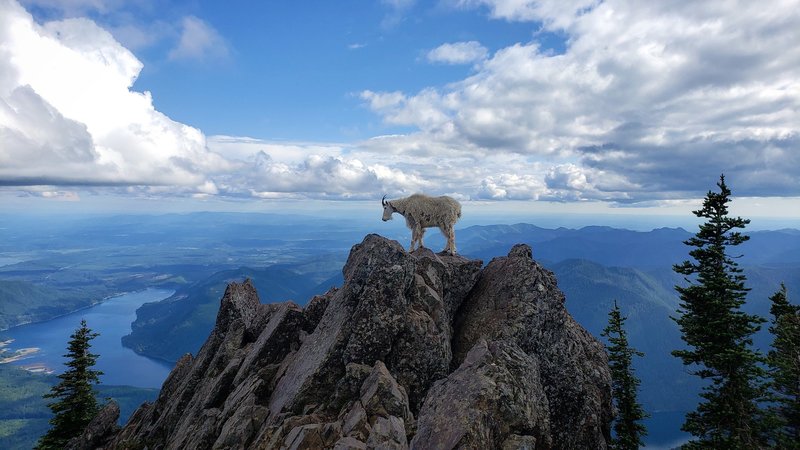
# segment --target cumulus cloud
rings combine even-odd
[[[383,193],[410,193],[418,190],[426,183],[413,174],[408,173],[379,164],[367,164],[356,158],[347,158],[340,156],[324,156],[313,154],[306,156],[301,162],[291,163],[279,161],[262,151],[254,156],[254,161],[244,170],[238,172],[233,176],[220,177],[220,189],[231,195],[249,194],[261,198],[273,198],[299,196],[309,198],[352,199],[374,198]]]
[[[176,47],[169,52],[169,58],[173,60],[190,60],[201,61],[209,59],[216,59],[228,57],[229,51],[228,46],[224,39],[214,28],[204,21],[194,16],[187,16],[182,19],[181,26],[181,35]]]
[[[508,200],[537,200],[546,194],[546,187],[539,177],[529,174],[506,173],[498,175],[492,175],[487,177],[482,180],[476,196],[479,199]]]
[[[228,162],[206,148],[205,137],[199,130],[173,121],[154,109],[150,94],[132,91],[131,87],[142,67],[141,63],[106,31],[88,19],[68,19],[39,25],[16,3],[4,0],[0,4],[0,156],[0,183],[7,185],[54,184],[115,185],[137,184],[203,186],[207,175],[230,166]]]
[[[588,12],[600,2],[600,0],[457,0],[456,5],[466,8],[485,7],[489,9],[491,17],[513,21],[541,21],[551,28],[566,28],[580,15]]]
[[[150,93],[133,91],[132,86],[142,68],[142,63],[107,31],[84,17],[37,24],[19,4],[5,0],[0,1],[0,185],[23,187],[28,194],[53,199],[80,199],[75,193],[54,186],[106,187],[133,196],[184,195],[198,197],[218,196],[251,197],[374,198],[384,193],[405,194],[430,189],[429,173],[423,174],[410,166],[399,168],[392,161],[373,158],[369,151],[351,154],[355,149],[339,144],[291,142],[269,142],[254,139],[216,136],[209,141],[200,130],[174,121],[155,109]],[[200,40],[195,48],[184,42],[174,57],[201,58],[214,39]],[[191,19],[186,22],[185,37],[195,33],[210,35],[199,20]]]
[[[456,3],[463,8],[486,8],[493,18],[530,22],[532,28],[563,32],[568,43],[563,55],[542,51],[536,39],[501,49],[485,60],[469,78],[443,87],[430,87],[416,93],[363,91],[361,96],[369,108],[382,116],[387,123],[417,127],[418,132],[392,138],[398,147],[439,147],[482,155],[491,154],[524,155],[549,164],[554,171],[533,173],[548,187],[544,195],[572,199],[609,199],[620,202],[653,200],[667,195],[682,197],[701,195],[723,171],[741,195],[800,195],[800,81],[796,75],[800,70],[800,10],[796,2],[773,2],[768,7],[750,2],[675,3],[616,0],[596,1],[463,0]],[[496,177],[487,181],[480,195],[502,194]]]
[[[464,42],[447,43],[429,51],[426,55],[427,60],[434,63],[453,64],[468,64],[481,61],[487,57],[488,50],[476,41],[468,41]]]
[[[591,200],[644,204],[701,196],[724,171],[738,196],[800,195],[800,45],[800,10],[796,4],[706,3],[607,1],[452,0],[460,7],[484,11],[494,19],[530,23],[533,38],[490,53],[476,41],[447,43],[425,54],[430,62],[476,64],[468,77],[444,86],[431,86],[415,92],[363,90],[358,98],[389,125],[414,130],[347,143],[276,142],[218,135],[207,139],[200,130],[174,121],[155,109],[149,93],[131,90],[143,64],[95,22],[78,18],[39,24],[11,0],[0,0],[0,185],[47,185],[45,192],[72,192],[63,185],[119,186],[132,194],[287,198],[372,198],[423,191],[474,199],[584,201]],[[170,57],[178,60],[224,57],[229,51],[224,39],[208,24],[193,16],[181,22],[179,42]],[[562,55],[542,50],[536,30],[558,31],[567,41]],[[399,20],[415,5],[411,0],[384,1],[392,17]],[[75,9],[108,7],[109,1],[73,0]],[[130,41],[148,42],[134,31]]]
[[[400,155],[381,155],[379,151],[338,143],[267,141],[250,138],[226,136],[212,136],[207,140],[210,149],[238,165],[237,170],[215,176],[219,194],[237,197],[250,195],[260,198],[282,198],[356,199],[375,198],[383,194],[400,195],[437,188],[430,170],[414,164],[404,163]]]

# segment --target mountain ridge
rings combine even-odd
[[[262,304],[251,281],[230,284],[222,298],[214,328],[196,357],[183,356],[165,382],[158,399],[139,408],[121,431],[112,427],[113,406],[91,428],[94,445],[103,448],[127,447],[190,448],[498,448],[606,448],[610,438],[611,407],[609,370],[603,346],[569,315],[553,275],[533,260],[530,246],[520,245],[483,267],[482,262],[420,249],[409,255],[398,242],[370,234],[353,247],[343,270],[344,284],[312,299],[304,309],[292,302]],[[90,447],[85,441],[76,441],[77,448]]]

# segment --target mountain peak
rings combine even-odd
[[[507,257],[495,258],[483,269],[481,261],[420,249],[408,254],[398,242],[370,234],[353,247],[343,269],[344,285],[312,299],[304,310],[292,302],[262,305],[251,282],[231,283],[223,296],[215,327],[195,359],[187,355],[178,362],[155,403],[142,405],[119,432],[110,427],[109,447],[196,448],[508,448],[606,448],[610,435],[611,408],[609,371],[602,345],[568,316],[554,276],[533,260],[530,246],[514,245]]]

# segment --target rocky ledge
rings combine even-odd
[[[482,262],[420,249],[409,255],[399,243],[370,234],[353,248],[344,269],[344,285],[312,299],[304,309],[293,303],[261,304],[251,282],[229,284],[222,300],[215,327],[196,357],[186,354],[174,367],[155,402],[141,406],[122,429],[113,426],[113,409],[92,424],[90,437],[72,442],[84,448],[212,449],[233,448],[282,449],[367,449],[449,449],[453,448],[544,449],[607,448],[612,414],[609,371],[603,346],[568,315],[554,276],[533,260],[530,246],[516,245],[507,257],[495,258],[483,269]]]

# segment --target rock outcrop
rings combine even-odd
[[[89,423],[83,433],[79,436],[68,441],[65,450],[74,450],[92,448],[103,448],[108,446],[115,435],[119,430],[118,422],[120,414],[120,406],[113,400],[107,403]]]
[[[187,354],[175,365],[155,402],[141,406],[121,430],[107,427],[106,436],[92,436],[96,445],[83,448],[215,449],[230,448],[296,449],[335,448],[340,449],[561,448],[606,449],[610,434],[611,409],[609,369],[602,346],[569,316],[553,275],[534,262],[528,246],[516,246],[506,258],[497,258],[482,270],[482,262],[420,249],[409,255],[397,242],[371,234],[353,248],[343,271],[344,285],[312,299],[304,310],[292,302],[262,305],[250,281],[229,285],[222,299],[216,325],[196,357]]]

